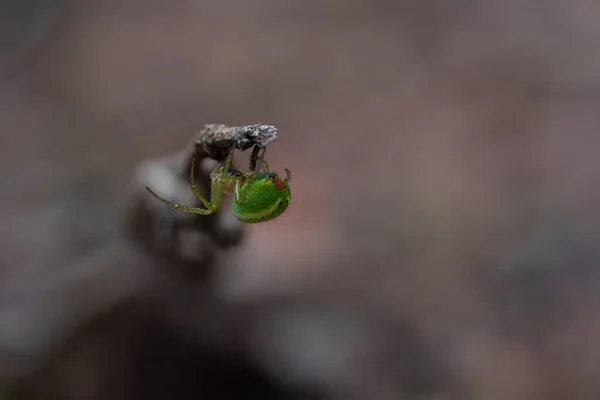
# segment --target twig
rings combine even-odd
[[[261,124],[239,126],[235,127],[230,127],[220,124],[207,124],[204,129],[197,134],[195,143],[197,156],[205,155],[213,159],[221,161],[225,158],[232,148],[242,151],[249,149],[254,146],[261,148],[266,148],[269,144],[278,139],[277,130],[274,126]]]

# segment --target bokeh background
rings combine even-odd
[[[600,169],[596,158],[600,144],[600,3],[585,0],[528,2],[513,0],[254,0],[103,0],[2,0],[0,18],[0,370],[6,399],[84,399],[247,398],[251,393],[263,399],[551,400],[600,398],[600,312],[599,235]],[[123,231],[132,206],[127,200],[132,173],[143,160],[180,151],[206,122],[240,125],[262,122],[278,126],[280,139],[266,153],[273,170],[293,170],[291,209],[276,221],[248,228],[242,244],[225,252],[214,275],[201,283],[156,268],[152,255],[133,245]]]

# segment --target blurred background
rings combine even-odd
[[[104,0],[2,0],[0,18],[0,238],[0,399],[241,399],[253,394],[263,399],[555,400],[600,398],[599,168],[597,162],[600,121],[600,3],[585,0],[528,2],[513,0],[252,0]],[[142,161],[181,151],[205,123],[240,125],[260,122],[278,126],[280,139],[269,147],[266,159],[275,171],[292,170],[292,202],[288,211],[273,222],[247,227],[241,244],[222,251],[214,274],[204,280],[188,279],[160,266],[153,255],[130,241],[125,226],[134,206],[127,200],[133,172]]]

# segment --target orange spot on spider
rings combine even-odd
[[[284,190],[286,187],[285,182],[279,177],[276,177],[272,178],[272,181],[277,190]]]

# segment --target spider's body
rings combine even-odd
[[[238,178],[238,190],[234,192],[234,197],[231,208],[233,214],[239,220],[248,223],[256,223],[271,220],[282,214],[288,207],[291,196],[290,188],[286,180],[273,173],[257,173],[254,180],[246,179],[240,186]],[[242,202],[238,202],[239,193],[244,193],[244,198]]]
[[[231,209],[235,217],[239,220],[246,223],[255,223],[273,220],[284,212],[288,207],[291,196],[289,184],[291,177],[290,171],[286,169],[287,177],[282,179],[278,174],[269,172],[266,162],[261,158],[261,164],[265,172],[260,173],[255,171],[249,172],[242,170],[232,169],[231,165],[233,154],[232,150],[223,166],[216,168],[211,175],[211,192],[209,201],[200,193],[194,180],[194,158],[192,162],[190,175],[192,191],[206,208],[187,207],[166,200],[159,196],[147,187],[148,191],[159,200],[177,210],[204,215],[211,215],[219,209],[223,193],[233,193],[233,197]],[[256,165],[257,160],[254,155],[250,162],[251,167]]]

